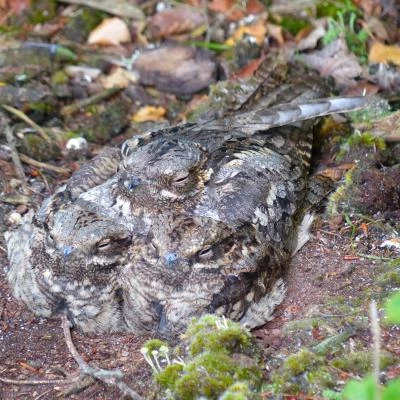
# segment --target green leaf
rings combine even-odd
[[[368,377],[361,381],[351,381],[348,383],[346,385],[343,392],[343,398],[347,400],[376,400],[376,394],[377,390],[374,379],[372,377]]]
[[[388,322],[395,323],[395,324],[400,323],[400,293],[397,294],[392,296],[391,296],[386,303],[385,308],[387,318]]]
[[[400,379],[396,379],[388,384],[385,388],[383,392],[382,400],[396,400],[400,399]]]

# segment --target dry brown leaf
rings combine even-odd
[[[362,28],[368,32],[368,34],[376,40],[385,41],[389,40],[389,34],[387,30],[386,26],[384,22],[378,18],[374,17],[370,17],[367,21],[363,21],[361,22]]]
[[[107,76],[101,79],[101,82],[104,88],[108,89],[114,87],[126,88],[130,83],[136,83],[138,80],[138,74],[119,67],[114,70]]]
[[[156,39],[189,32],[204,24],[204,17],[202,13],[194,8],[192,7],[182,6],[177,8],[167,9],[156,14],[150,19],[149,26],[150,36]]]
[[[139,72],[140,76],[140,82],[144,85],[155,86],[158,90],[179,94],[192,94],[207,87],[215,81],[216,65],[208,53],[192,47],[171,45],[165,45],[161,47],[144,51],[135,62],[133,68]]]
[[[107,18],[103,20],[101,24],[96,27],[90,34],[88,40],[88,44],[107,45],[118,45],[122,43],[127,43],[131,41],[131,37],[129,29],[125,22],[119,18],[115,17],[113,18]]]
[[[396,65],[400,66],[400,46],[393,46],[385,45],[379,42],[374,42],[370,48],[369,57],[369,63],[382,63],[386,64],[390,62]]]
[[[132,118],[133,121],[139,123],[139,122],[154,121],[158,121],[162,119],[166,114],[166,109],[160,106],[158,107],[150,106],[146,106],[141,108],[136,112]]]
[[[235,0],[213,0],[208,3],[208,10],[224,14],[226,18],[233,21],[237,21],[243,18],[247,15],[252,14],[257,14],[266,12],[264,5],[258,0],[250,0],[246,2],[245,8],[241,7],[239,2]]]
[[[370,123],[364,123],[354,124],[354,127],[361,131],[366,131],[372,135],[376,137],[380,137],[389,142],[400,142],[400,111],[396,111],[391,114],[375,120]]]
[[[320,171],[318,171],[318,175],[320,175],[328,178],[333,180],[334,181],[338,181],[342,179],[345,173],[349,170],[354,167],[355,163],[341,163],[343,164],[336,165],[332,167],[328,167]]]
[[[249,77],[253,75],[258,69],[261,64],[265,60],[266,56],[263,56],[259,58],[251,61],[251,62],[241,69],[234,74],[234,78],[244,79]]]
[[[270,23],[267,23],[267,29],[269,36],[276,40],[279,45],[279,46],[283,46],[285,42],[283,35],[283,30],[281,26]]]
[[[375,15],[376,16],[380,16],[381,14],[381,0],[354,0],[354,3],[360,8],[364,11],[367,16]]]
[[[239,26],[238,28],[231,37],[227,39],[225,43],[230,46],[233,46],[239,41],[246,35],[253,36],[255,39],[258,45],[262,45],[264,41],[265,36],[267,32],[267,26],[263,18],[254,24]]]
[[[298,41],[297,48],[300,50],[304,50],[313,49],[317,47],[317,42],[325,35],[326,31],[324,24],[320,24],[314,28],[308,35],[302,38]]]
[[[339,88],[346,88],[356,84],[355,78],[357,78],[362,75],[364,71],[355,55],[349,52],[345,41],[343,38],[339,38],[319,51],[315,51],[311,53],[302,55],[301,58],[307,65],[319,71],[322,76],[332,76]]]

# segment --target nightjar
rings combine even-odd
[[[302,87],[296,80],[293,87],[288,84],[274,90],[274,99],[266,101],[262,96],[253,107],[247,101],[242,107],[213,120],[185,124],[130,139],[123,147],[121,153],[115,149],[97,157],[72,176],[67,184],[45,202],[34,217],[27,218],[18,231],[6,234],[10,264],[8,278],[15,296],[25,302],[34,313],[48,317],[63,313],[69,316],[70,321],[85,332],[105,332],[123,330],[171,337],[180,332],[191,318],[206,313],[215,313],[235,319],[250,327],[261,325],[269,319],[275,305],[281,301],[284,291],[282,279],[289,259],[298,246],[298,230],[306,210],[314,121],[304,119],[362,107],[367,99],[360,97],[314,100],[325,92],[324,87],[315,83]],[[278,104],[285,98],[288,104]]]

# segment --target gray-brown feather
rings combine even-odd
[[[275,91],[275,100],[270,101],[271,111],[255,105],[252,109],[245,106],[227,117],[199,124],[188,124],[151,133],[144,142],[134,137],[123,146],[122,153],[114,149],[97,157],[72,176],[66,186],[44,203],[32,221],[26,220],[19,231],[8,234],[8,248],[10,263],[8,278],[16,297],[25,302],[32,311],[44,317],[65,313],[75,325],[88,332],[127,330],[139,333],[146,332],[172,336],[181,331],[191,318],[209,312],[226,315],[251,327],[264,323],[285,292],[281,280],[290,257],[297,246],[296,231],[305,212],[314,122],[300,120],[331,112],[359,107],[365,102],[362,98],[309,101],[324,91],[307,89],[303,105],[291,90],[290,105],[275,105],[283,88]]]

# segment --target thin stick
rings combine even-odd
[[[38,400],[45,396],[47,394],[54,390],[55,389],[50,389],[46,391],[34,398],[34,400]]]
[[[99,102],[113,95],[122,90],[122,88],[118,87],[112,87],[114,88],[107,89],[96,94],[92,96],[76,102],[67,106],[61,107],[61,115],[69,115],[74,113],[80,110],[80,109]]]
[[[35,167],[44,169],[55,172],[60,174],[67,175],[71,173],[70,169],[61,167],[54,166],[54,165],[42,162],[35,160],[24,154],[20,154],[20,157],[21,161],[25,163]]]
[[[16,116],[37,131],[42,138],[48,142],[52,142],[50,138],[43,128],[41,127],[32,120],[23,112],[11,106],[7,105],[2,105],[3,108],[9,112]]]
[[[372,301],[370,305],[370,309],[371,329],[373,341],[373,377],[375,382],[376,392],[376,400],[380,400],[381,396],[380,395],[379,385],[380,365],[380,331],[378,315],[376,303],[375,301]]]
[[[78,378],[58,380],[17,380],[8,378],[0,377],[0,381],[4,383],[19,385],[34,385],[53,384],[62,385],[69,384],[73,382],[78,380],[79,376]]]
[[[23,183],[26,188],[27,185],[27,181],[23,167],[15,145],[15,139],[13,135],[12,131],[8,123],[8,119],[2,111],[0,114],[0,131],[3,130],[8,144],[11,150],[11,157],[16,170],[17,174],[19,178]]]
[[[144,400],[139,394],[134,391],[127,385],[122,381],[123,375],[122,371],[118,370],[106,370],[99,368],[91,366],[85,362],[76,349],[72,341],[70,329],[70,324],[66,316],[62,316],[62,324],[64,335],[68,349],[80,368],[81,372],[105,383],[112,386],[117,386],[123,394],[124,396],[128,396],[134,400]]]

